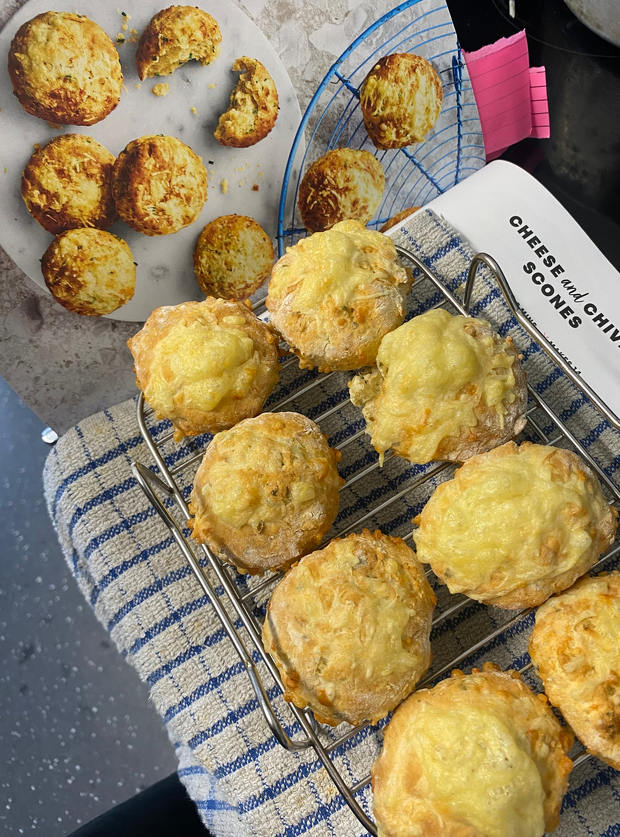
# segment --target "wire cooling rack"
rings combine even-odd
[[[155,438],[151,431],[155,419],[140,396],[137,412],[139,426],[158,472],[134,462],[134,475],[174,538],[227,633],[249,677],[267,724],[281,745],[292,751],[312,748],[356,817],[368,832],[376,835],[376,826],[360,801],[364,793],[368,810],[369,762],[363,775],[350,782],[338,759],[350,743],[369,732],[369,724],[353,728],[345,724],[333,730],[317,725],[311,714],[281,701],[283,689],[279,673],[261,643],[261,630],[267,599],[280,574],[263,577],[241,575],[189,538],[187,497],[193,477],[210,437],[188,440],[181,446],[172,444],[172,430]],[[282,384],[267,407],[272,410],[298,409],[299,400],[342,454],[340,471],[347,481],[341,492],[341,509],[345,504],[344,495],[349,494],[345,512],[340,514],[327,539],[374,525],[412,542],[411,518],[419,512],[439,481],[450,478],[454,466],[440,461],[426,466],[412,466],[388,452],[382,469],[364,437],[364,422],[351,419],[345,373],[300,372],[296,358],[290,356],[282,361]],[[431,686],[453,669],[485,655],[497,656],[497,639],[509,632],[530,629],[532,611],[499,611],[449,593],[426,571],[439,599],[433,620],[433,665],[418,686]],[[472,262],[462,301],[447,289],[438,278],[417,256],[398,246],[400,256],[417,270],[412,293],[419,297],[421,307],[440,296],[432,307],[444,307],[451,312],[466,313],[479,266],[485,264],[497,281],[516,319],[547,351],[548,343],[519,312],[500,268],[491,257],[480,253]],[[520,438],[574,449],[594,470],[609,501],[620,506],[620,490],[575,435],[533,388],[529,387],[527,425]],[[542,689],[533,674],[530,659],[525,653],[517,667],[535,689]],[[618,542],[594,566],[593,571],[613,566],[620,550]],[[573,754],[576,765],[589,756],[577,749]],[[578,381],[567,366],[566,373],[577,387]],[[464,625],[469,642],[463,645]]]
[[[347,48],[332,66],[319,85],[305,112],[294,140],[285,171],[278,214],[278,235],[279,253],[305,233],[297,206],[297,196],[300,182],[306,166],[330,149],[343,146],[370,151],[380,160],[386,176],[384,197],[370,225],[376,227],[398,212],[411,206],[421,206],[485,165],[485,156],[477,109],[466,69],[449,12],[444,0],[409,0],[394,8],[371,25]],[[380,57],[395,52],[414,52],[431,62],[441,78],[443,90],[442,110],[433,130],[422,143],[395,150],[377,150],[368,137],[361,116],[358,90],[366,75]]]

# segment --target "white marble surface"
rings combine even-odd
[[[85,416],[110,404],[118,402],[135,392],[131,358],[125,343],[137,329],[135,323],[81,317],[64,310],[18,268],[5,251],[0,250],[0,373],[42,419],[60,433]],[[261,0],[247,0],[238,3],[268,38],[287,70],[303,113],[316,86],[339,54],[366,25],[394,6],[390,0]],[[18,0],[0,0],[0,24],[4,25],[13,13],[24,4]],[[229,4],[233,0],[212,0],[201,5],[216,11],[217,3]],[[123,9],[132,15],[132,2],[123,3]],[[235,211],[244,211],[241,204]]]

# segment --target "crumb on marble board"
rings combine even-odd
[[[156,96],[161,97],[168,95],[169,91],[170,91],[170,87],[169,83],[164,82],[160,82],[154,85],[151,92]]]
[[[222,180],[220,185],[222,194],[227,194],[228,190],[228,180],[224,178]]]
[[[259,190],[259,185],[258,183],[254,183],[252,186],[252,191],[258,192]]]
[[[190,109],[190,112],[195,115],[197,114],[197,108],[194,106],[193,105]]]

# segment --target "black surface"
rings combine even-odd
[[[447,0],[461,45],[468,52],[525,28],[532,66],[546,66],[551,132],[550,139],[527,139],[511,147],[502,156],[526,169],[554,194],[579,223],[616,268],[620,269],[620,202],[617,197],[620,186],[620,50],[592,32],[575,17],[562,0],[516,0],[516,16],[514,20],[508,16],[508,0],[480,0],[474,3],[463,0]]]

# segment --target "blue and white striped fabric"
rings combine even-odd
[[[44,473],[46,499],[63,551],[81,590],[125,658],[149,686],[152,701],[167,728],[179,761],[179,774],[205,822],[216,835],[267,837],[302,835],[345,837],[366,834],[312,752],[289,753],[276,743],[265,722],[239,659],[169,533],[131,476],[131,459],[151,464],[135,420],[134,399],[87,418],[61,438],[47,460]],[[488,278],[480,279],[472,313],[485,316],[505,335],[511,334],[522,351],[531,385],[555,407],[614,482],[620,478],[620,439],[515,325]],[[483,650],[464,659],[459,667],[467,669],[489,658],[504,667],[524,665],[532,616],[502,629],[511,615],[470,602],[436,624],[432,638],[435,667],[451,661],[481,636],[499,628],[498,636]],[[417,470],[396,457],[343,491],[336,531],[362,527],[359,518],[375,507],[384,506],[362,522],[393,534],[406,535],[425,497],[407,491],[407,482]],[[563,809],[557,835],[620,835],[620,774],[591,758],[576,769]],[[413,217],[399,240],[418,254],[453,289],[464,280],[472,253],[459,235],[428,210]],[[364,426],[358,411],[347,402],[321,424],[333,444],[343,445],[342,475],[351,478],[377,459],[364,437],[354,436]],[[380,748],[380,729],[367,727],[336,749],[333,759],[350,785],[365,777]],[[339,373],[324,378],[318,387],[286,405],[316,417],[346,396],[346,375]],[[313,378],[294,364],[285,371],[273,405]],[[421,293],[412,292],[411,314],[440,300],[428,282]],[[168,447],[168,463],[184,461],[204,439]],[[292,717],[267,678],[266,685],[290,735],[297,733]],[[372,816],[371,789],[366,786],[356,797]],[[454,603],[444,589],[437,589],[440,609]],[[151,430],[157,439],[170,428],[166,422],[156,422]],[[239,578],[242,590],[256,583],[256,579]],[[193,471],[181,481],[186,496]],[[343,729],[324,733],[333,738]]]

